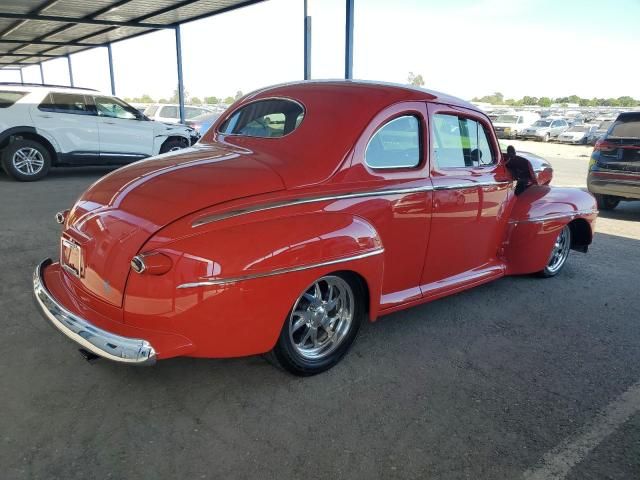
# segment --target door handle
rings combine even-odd
[[[43,114],[39,114],[38,117],[45,118],[52,118],[52,116],[50,115]]]
[[[116,122],[110,121],[104,121],[103,123],[110,125],[116,125]]]

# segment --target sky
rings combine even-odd
[[[640,48],[640,0],[355,0],[354,78],[405,83],[409,72],[423,75],[426,88],[445,92],[466,99],[501,91],[507,98],[519,98],[525,95],[558,97],[576,94],[583,97],[616,97],[627,95],[640,99],[640,66],[636,58]],[[245,93],[272,84],[303,79],[303,0],[269,0],[265,2],[181,26],[185,89],[192,96],[233,96],[239,90]],[[172,31],[161,31],[113,44],[116,93],[122,97],[136,97],[146,93],[157,99],[170,97],[177,84],[174,35]],[[312,26],[312,78],[342,78],[344,74],[344,0],[308,0]],[[75,85],[110,91],[106,48],[98,48],[71,55]],[[66,59],[57,59],[43,63],[46,83],[69,84]],[[39,67],[23,69],[25,81],[40,82]],[[0,81],[19,80],[17,72],[0,72]]]

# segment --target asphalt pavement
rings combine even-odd
[[[567,267],[558,277],[545,280],[528,276],[507,278],[457,295],[385,317],[365,326],[353,349],[337,367],[319,376],[300,379],[277,370],[260,357],[227,360],[177,359],[163,361],[151,368],[124,367],[104,361],[89,364],[38,315],[30,297],[33,266],[46,256],[56,257],[59,229],[52,219],[55,212],[66,207],[107,169],[57,170],[40,183],[15,183],[0,173],[1,228],[0,233],[0,386],[1,479],[288,479],[559,479],[640,479],[640,336],[638,282],[640,271],[640,202],[625,204],[598,219],[595,242],[587,255],[572,252]],[[547,156],[557,171],[554,184],[584,186],[589,148],[524,143],[527,150]]]

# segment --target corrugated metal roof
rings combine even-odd
[[[179,24],[214,15],[260,2],[265,0],[0,0],[0,68],[13,67],[35,64],[57,57],[122,40],[164,28],[172,28]]]

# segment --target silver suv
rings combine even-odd
[[[547,142],[551,139],[555,139],[561,134],[570,128],[570,126],[566,120],[562,119],[542,119],[537,121],[531,126],[523,130],[521,134],[521,138],[526,139],[533,139]]]

